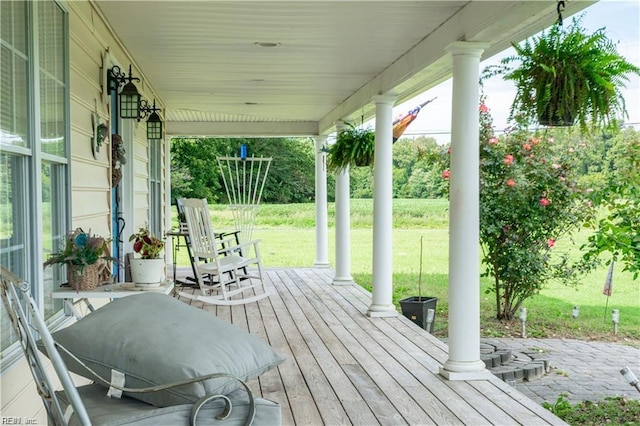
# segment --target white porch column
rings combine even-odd
[[[349,168],[348,166],[336,175],[335,192],[335,270],[336,274],[333,281],[333,285],[344,285],[353,284],[353,278],[351,274],[350,230],[350,183]],[[337,132],[345,125],[341,123],[337,125]]]
[[[373,196],[374,200],[373,209],[373,253],[372,276],[372,303],[368,310],[367,315],[371,317],[390,317],[399,315],[392,301],[393,288],[392,249],[392,226],[393,222],[392,213],[393,202],[392,193],[392,120],[392,110],[396,97],[379,95],[374,97],[376,108],[375,137],[374,175]]]
[[[314,264],[315,267],[329,267],[328,252],[328,216],[327,193],[327,182],[326,153],[322,149],[327,141],[327,136],[318,136],[314,138],[316,155],[315,156],[315,210],[316,256]]]
[[[480,271],[479,248],[479,63],[482,52],[488,47],[488,43],[454,42],[448,49],[453,59],[452,129],[450,181],[449,270],[449,314],[448,335],[449,357],[439,373],[451,380],[469,380],[485,378],[490,375],[480,357],[479,275]]]

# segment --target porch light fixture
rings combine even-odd
[[[162,139],[163,123],[157,111],[160,111],[160,109],[156,107],[155,98],[152,106],[150,106],[146,100],[141,100],[140,113],[138,117],[138,121],[143,118],[149,113],[149,117],[147,120],[147,140],[153,140]]]
[[[137,119],[140,112],[140,107],[141,97],[133,81],[140,82],[140,79],[132,76],[132,66],[129,67],[129,74],[128,76],[121,70],[119,66],[115,65],[107,71],[107,84],[110,91],[115,91],[118,98],[119,96],[120,117],[124,119]],[[124,84],[122,91],[118,93],[119,87]]]

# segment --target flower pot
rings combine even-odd
[[[156,259],[148,259],[134,258],[130,260],[131,276],[132,281],[138,286],[159,286],[164,280],[164,259],[160,258]]]
[[[400,300],[401,308],[403,315],[422,328],[431,333],[433,332],[433,325],[435,321],[435,314],[438,297],[422,297],[414,296]],[[428,318],[428,310],[430,309],[434,310],[434,317],[429,323]]]
[[[92,290],[96,288],[99,282],[99,275],[102,269],[102,265],[97,263],[83,266],[75,265],[68,265],[67,272],[67,277],[70,287],[80,291]]]

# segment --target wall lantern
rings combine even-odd
[[[140,79],[132,76],[132,66],[129,67],[129,77],[116,65],[109,69],[107,74],[108,82],[108,87],[110,91],[115,91],[118,98],[119,96],[120,117],[124,119],[138,119],[140,112],[140,107],[141,97],[133,81],[140,81]],[[124,84],[122,91],[118,93],[119,87]]]
[[[149,118],[147,120],[147,140],[155,140],[162,139],[163,123],[157,111],[160,111],[160,108],[156,108],[155,99],[154,100],[152,108],[145,99],[141,101],[140,112],[139,120],[149,114]]]

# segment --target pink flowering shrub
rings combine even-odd
[[[493,278],[492,290],[496,295],[497,319],[511,319],[525,300],[538,292],[552,278],[571,280],[579,270],[570,266],[566,256],[555,247],[558,238],[580,226],[590,209],[582,197],[583,193],[578,187],[571,166],[571,156],[569,152],[561,152],[551,139],[527,131],[525,126],[517,126],[498,138],[494,135],[491,116],[487,107],[482,102],[480,110],[480,237],[486,269],[485,275]]]

